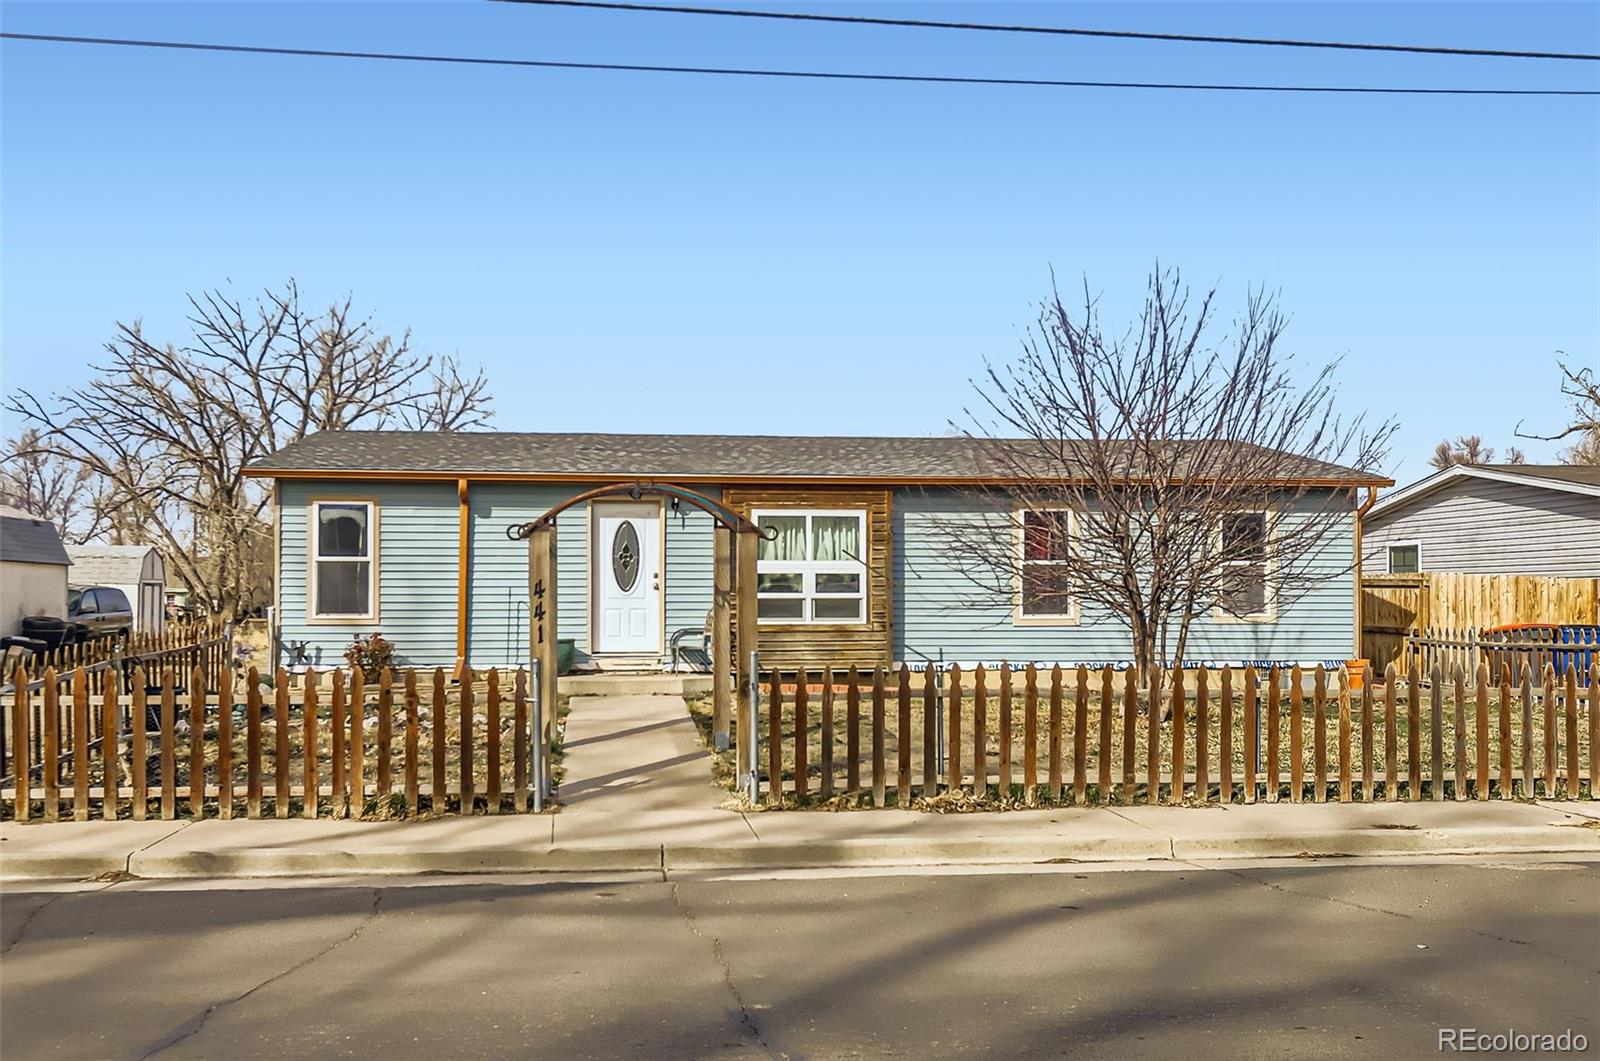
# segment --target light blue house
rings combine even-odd
[[[675,632],[705,630],[713,603],[714,519],[693,505],[648,489],[664,482],[701,494],[760,524],[772,539],[759,548],[757,612],[763,664],[778,667],[985,660],[1120,663],[1132,656],[1127,629],[1087,604],[974,597],[972,580],[946,547],[953,521],[983,518],[973,440],[961,438],[842,438],[489,433],[329,432],[306,438],[251,466],[250,474],[273,481],[277,551],[275,614],[289,663],[331,666],[353,639],[381,631],[404,665],[489,667],[526,663],[529,649],[529,551],[506,532],[600,486],[637,483],[643,488],[570,505],[557,516],[558,621],[561,636],[575,640],[579,666],[637,669],[661,666]],[[1264,538],[1300,504],[1351,503],[1318,558],[1327,576],[1289,602],[1262,601],[1260,614],[1197,619],[1186,656],[1202,660],[1333,661],[1353,657],[1357,638],[1357,491],[1385,480],[1323,464],[1305,478],[1283,481],[1284,507],[1259,521]]]

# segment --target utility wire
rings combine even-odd
[[[1600,96],[1600,90],[1570,89],[1435,88],[1111,81],[936,75],[909,75],[874,73],[562,61],[263,46],[0,32],[0,39],[223,53],[357,59],[505,67],[711,75],[797,79],[948,84],[1276,93],[1462,96]]]
[[[1456,47],[1226,36],[1076,28],[1030,25],[960,22],[921,19],[856,16],[643,3],[626,3],[609,0],[499,0],[499,2],[625,11],[702,15],[760,19],[862,25],[1182,42],[1460,56],[1600,61],[1600,54],[1465,48]]]

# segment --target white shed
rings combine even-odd
[[[67,548],[72,562],[71,584],[75,587],[103,585],[121,589],[133,606],[135,633],[158,633],[163,630],[165,619],[165,564],[159,551],[148,545],[80,545]]]
[[[67,605],[68,570],[71,563],[54,524],[8,507],[0,508],[0,637],[19,634],[22,618],[40,615],[65,617]]]

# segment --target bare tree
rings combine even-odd
[[[1484,445],[1481,437],[1475,434],[1458,436],[1454,440],[1444,439],[1437,445],[1429,462],[1434,468],[1442,470],[1457,465],[1485,465],[1495,463],[1495,448]],[[1518,447],[1508,447],[1503,464],[1526,464],[1526,456]]]
[[[1571,403],[1567,427],[1549,435],[1523,434],[1520,421],[1516,433],[1521,437],[1552,441],[1573,438],[1577,439],[1561,454],[1565,463],[1587,465],[1600,464],[1600,374],[1592,367],[1574,367],[1565,360],[1558,360],[1557,364],[1562,376],[1561,393]]]
[[[1141,314],[1122,336],[1107,335],[1086,283],[1081,304],[1071,308],[1053,291],[1013,363],[992,366],[975,385],[982,403],[967,411],[979,477],[995,484],[979,491],[983,516],[946,519],[945,544],[982,599],[1026,614],[1075,616],[1084,623],[1108,622],[1127,629],[1140,670],[1183,660],[1194,621],[1214,613],[1242,620],[1269,615],[1319,583],[1348,571],[1355,563],[1346,538],[1360,483],[1374,478],[1395,425],[1340,420],[1334,409],[1333,363],[1302,374],[1279,346],[1286,322],[1273,297],[1252,291],[1230,335],[1214,338],[1214,290],[1193,306],[1176,270],[1151,274]]]
[[[348,297],[317,313],[304,308],[293,280],[249,303],[216,290],[188,298],[189,335],[183,345],[151,342],[138,322],[120,323],[90,384],[43,400],[24,390],[10,397],[5,405],[37,428],[28,452],[70,462],[107,484],[106,503],[127,529],[160,547],[197,604],[210,613],[237,614],[262,599],[262,555],[270,555],[269,492],[243,469],[257,459],[313,432],[403,424],[441,432],[482,426],[492,414],[484,373],[464,376],[456,359],[414,353],[407,333],[395,338],[353,311]]]
[[[6,444],[4,456],[0,460],[0,502],[54,523],[63,539],[70,542],[83,542],[100,533],[105,527],[104,512],[98,496],[101,485],[90,470],[78,462],[65,459],[39,446],[39,430],[28,429]]]

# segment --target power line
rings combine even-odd
[[[1276,93],[1461,96],[1600,96],[1600,90],[1572,89],[1429,88],[1377,86],[1336,86],[1069,80],[1030,78],[924,75],[564,61],[478,57],[426,54],[260,46],[1,32],[0,39],[77,44],[243,54],[358,59],[483,66],[825,80],[941,84]]]
[[[625,11],[703,15],[759,19],[862,25],[1181,42],[1403,53],[1437,55],[1591,61],[1600,61],[1600,54],[1465,48],[1439,46],[1245,37],[966,22],[756,10],[659,4],[612,2],[608,0],[500,0],[498,2]]]

